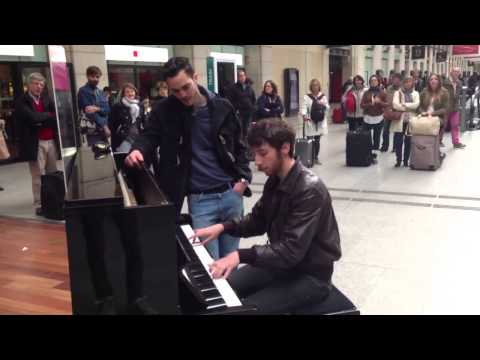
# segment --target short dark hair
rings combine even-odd
[[[258,147],[266,143],[279,151],[284,143],[290,144],[289,156],[293,158],[294,145],[295,141],[295,131],[285,120],[269,118],[270,119],[263,119],[256,123],[253,123],[248,132],[247,139],[248,144],[250,147],[254,146]]]
[[[112,91],[110,87],[106,86],[103,88],[103,92],[111,92]]]
[[[392,75],[392,79],[395,78],[399,78],[397,79],[402,80],[402,75],[399,73],[395,73]]]
[[[99,67],[95,66],[89,66],[86,70],[86,75],[89,76],[96,76],[94,75],[102,76],[102,73]]]
[[[165,74],[164,73],[165,79],[174,78],[180,71],[184,70],[188,76],[193,77],[194,72],[195,72],[193,67],[189,62],[188,58],[184,57],[171,57],[164,66]]]

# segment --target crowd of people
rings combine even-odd
[[[392,152],[396,152],[396,160],[395,167],[401,166],[402,162],[405,167],[409,166],[411,134],[409,130],[409,120],[416,115],[439,117],[441,125],[440,130],[440,146],[444,147],[443,138],[447,125],[451,132],[453,147],[457,149],[462,149],[466,146],[460,142],[460,115],[461,97],[464,91],[463,87],[467,85],[467,95],[475,93],[475,89],[478,85],[478,76],[475,72],[466,82],[462,79],[462,74],[459,68],[452,68],[449,77],[425,73],[422,78],[420,72],[411,71],[409,77],[403,73],[390,73],[389,79],[383,78],[383,71],[379,70],[368,79],[368,88],[364,83],[363,77],[358,75],[344,84],[344,92],[342,98],[342,109],[350,131],[361,129],[372,133],[373,150],[383,152],[389,151],[390,143],[390,132],[394,132]],[[387,112],[392,110],[402,113],[399,119],[392,120],[387,116]]]

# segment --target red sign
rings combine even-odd
[[[133,56],[136,57],[138,57],[138,51],[136,50],[133,51]]]
[[[452,54],[455,55],[475,55],[479,54],[479,45],[453,45]]]

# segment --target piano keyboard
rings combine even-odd
[[[193,240],[187,240],[195,233],[190,225],[181,225],[181,229],[185,238],[182,244],[188,242],[189,249],[185,249],[189,254],[191,261],[182,269],[182,274],[189,283],[199,291],[201,299],[209,310],[225,307],[232,307],[241,306],[243,305],[226,279],[213,279],[210,273],[209,266],[214,261],[204,246],[200,243],[193,244]]]

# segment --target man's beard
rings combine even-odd
[[[99,82],[100,81],[88,81],[89,85],[92,87],[97,87]]]

